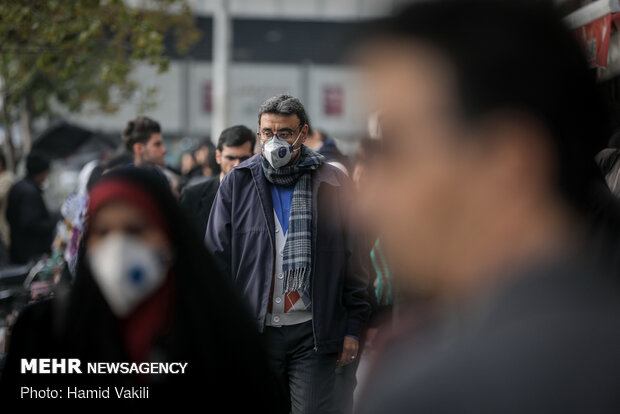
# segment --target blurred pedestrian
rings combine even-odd
[[[194,152],[194,156],[196,161],[198,165],[202,165],[207,163],[208,154],[215,151],[215,146],[211,141],[211,137],[206,137],[208,138],[204,138],[198,147]]]
[[[241,125],[237,125],[226,129],[221,133],[215,154],[217,162],[221,169],[219,176],[210,177],[204,182],[184,188],[180,198],[180,204],[192,220],[199,235],[204,237],[211,208],[222,179],[235,167],[248,159],[254,155],[254,148],[256,144],[256,135],[248,128]]]
[[[358,406],[358,413],[440,412],[445,413],[614,413],[619,411],[620,288],[617,277],[606,267],[610,257],[602,258],[589,250],[595,244],[589,226],[593,189],[599,182],[592,172],[594,156],[608,135],[606,112],[576,39],[547,2],[500,2],[493,0],[441,0],[415,3],[382,22],[363,54],[370,100],[381,112],[382,148],[379,162],[372,172],[383,185],[374,188],[374,197],[382,202],[374,216],[381,231],[381,246],[393,272],[399,279],[398,287],[414,292],[423,287],[433,293],[436,309],[425,330],[397,339],[374,366]]]
[[[163,141],[160,124],[156,121],[145,116],[141,116],[128,122],[122,134],[123,140],[128,151],[133,154],[134,158],[133,164],[138,167],[152,165],[162,168],[166,168],[165,157],[167,151]]]
[[[190,173],[190,171],[196,167],[196,161],[193,154],[190,152],[186,152],[182,154],[181,159],[180,171],[182,175],[186,175]]]
[[[369,312],[367,297],[367,273],[350,215],[352,186],[344,173],[325,162],[322,156],[303,145],[308,133],[308,120],[304,107],[298,99],[288,95],[280,95],[269,99],[261,105],[258,118],[261,153],[240,164],[224,177],[214,203],[206,233],[206,244],[230,271],[236,286],[248,305],[266,341],[270,363],[285,388],[290,390],[291,413],[325,413],[334,411],[333,398],[348,398],[342,395],[333,395],[335,368],[355,361],[358,355],[359,340]]]
[[[219,175],[221,171],[216,158],[216,149],[212,142],[208,141],[204,141],[201,145],[194,153],[197,164],[186,176],[186,181],[184,184],[183,189],[205,182],[211,178]]]
[[[14,328],[0,388],[3,404],[19,400],[22,407],[28,407],[29,400],[20,398],[20,387],[44,387],[76,386],[80,389],[98,389],[108,387],[149,387],[149,398],[135,401],[139,408],[160,407],[163,402],[178,401],[192,406],[198,404],[209,411],[220,410],[235,412],[281,412],[278,392],[267,365],[258,333],[233,290],[229,280],[220,275],[200,239],[195,236],[173,197],[162,187],[156,172],[133,168],[114,171],[103,177],[91,190],[83,248],[80,253],[76,278],[69,296],[40,302],[23,310]],[[52,375],[20,374],[20,358],[77,357],[85,371],[88,362],[177,362],[188,363],[184,374],[112,374]],[[98,408],[110,403],[126,405],[132,401],[117,400],[113,388],[109,400],[98,400]],[[45,399],[46,408],[55,402]]]
[[[50,161],[44,154],[33,152],[28,155],[26,162],[27,177],[14,184],[9,193],[6,214],[6,218],[10,228],[10,257],[12,262],[18,264],[24,264],[33,259],[37,259],[44,254],[50,253],[52,240],[57,222],[57,218],[50,213],[43,198],[43,187],[50,173]]]
[[[8,251],[10,244],[10,228],[6,218],[6,213],[8,202],[8,194],[15,180],[15,177],[12,171],[8,170],[6,166],[6,159],[3,153],[0,151],[0,237],[2,245],[1,249],[2,251],[2,263],[6,264],[8,261]]]
[[[309,126],[308,138],[306,140],[305,145],[317,152],[325,157],[326,162],[338,168],[346,174],[349,175],[350,166],[348,157],[343,154],[338,147],[336,141],[321,130],[312,128]]]

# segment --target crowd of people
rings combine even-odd
[[[616,199],[620,149],[607,150],[611,119],[579,44],[551,6],[541,2],[502,2],[490,0],[445,0],[415,3],[370,26],[356,57],[367,76],[365,86],[375,126],[353,157],[345,156],[327,132],[312,127],[302,101],[286,93],[269,98],[257,109],[257,126],[232,125],[216,139],[183,156],[180,175],[167,167],[162,127],[145,115],[130,121],[122,132],[124,152],[105,161],[88,163],[79,188],[56,217],[46,209],[42,193],[50,162],[40,153],[27,156],[26,177],[15,183],[0,156],[0,232],[12,263],[25,263],[46,254],[65,260],[51,296],[24,307],[11,330],[7,359],[0,378],[0,402],[33,403],[20,397],[22,387],[65,387],[148,386],[152,393],[139,406],[167,401],[217,412],[301,413],[403,413],[407,412],[470,413],[612,413],[620,411],[620,202]],[[185,375],[41,375],[19,372],[22,358],[77,358],[82,361],[189,362]]]

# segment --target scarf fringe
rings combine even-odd
[[[304,267],[287,271],[285,274],[284,289],[284,293],[287,293],[297,291],[306,291],[309,286],[310,272],[309,268]]]

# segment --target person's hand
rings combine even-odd
[[[344,337],[343,349],[337,362],[337,368],[354,362],[357,357],[359,345],[359,341],[356,339],[349,336]]]

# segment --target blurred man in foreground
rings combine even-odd
[[[381,241],[396,275],[402,275],[399,286],[412,292],[433,290],[437,309],[427,329],[394,342],[375,366],[358,407],[360,413],[434,412],[439,413],[527,413],[620,412],[620,292],[616,278],[610,276],[601,260],[595,264],[588,249],[591,239],[587,221],[595,177],[592,173],[593,157],[607,136],[605,112],[578,45],[550,6],[535,2],[462,1],[418,2],[383,23],[363,54],[371,102],[382,111],[381,128],[384,141],[377,174],[383,185],[375,191],[382,208],[374,215],[382,232]]]

